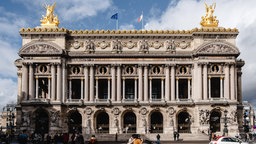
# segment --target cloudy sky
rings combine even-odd
[[[15,59],[19,58],[17,53],[21,46],[21,38],[19,34],[19,29],[23,27],[28,28],[39,26],[42,15],[45,15],[45,10],[42,5],[47,4],[52,4],[56,1],[57,3],[55,12],[58,16],[60,20],[60,27],[62,27],[73,30],[87,29],[91,30],[102,29],[108,29],[112,30],[116,28],[115,20],[109,19],[112,15],[118,12],[119,16],[119,29],[141,29],[142,25],[137,20],[143,11],[143,23],[145,29],[189,30],[200,26],[201,16],[205,15],[205,11],[204,2],[211,4],[216,2],[216,7],[214,15],[218,18],[220,27],[231,28],[239,28],[239,33],[237,40],[237,45],[240,50],[241,54],[239,58],[245,60],[246,64],[243,68],[243,99],[249,101],[256,106],[256,55],[256,0],[168,0],[82,0],[8,0],[1,0],[0,3],[0,100],[0,110],[7,103],[15,103],[17,98],[17,75],[14,63]]]

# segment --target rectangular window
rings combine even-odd
[[[220,98],[220,78],[211,78],[211,97],[214,98]]]
[[[48,79],[46,78],[39,78],[38,81],[38,94],[39,98],[47,98],[48,96]]]
[[[178,83],[179,85],[178,89],[179,87],[179,99],[188,99],[188,80],[186,79],[179,79]]]
[[[157,100],[155,99],[161,99],[161,79],[152,79],[152,99],[155,100],[153,99]]]
[[[73,79],[72,81],[71,79],[72,90],[71,91],[72,93],[71,98],[74,99],[80,99],[81,97],[81,80],[79,79]]]
[[[99,79],[98,82],[98,98],[101,99],[108,99],[108,80],[106,79]]]
[[[135,97],[135,84],[134,79],[126,79],[125,82],[125,99],[129,99],[127,100],[131,99],[134,99]]]

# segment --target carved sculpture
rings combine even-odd
[[[206,14],[205,16],[202,16],[202,20],[200,24],[202,25],[200,26],[207,27],[218,27],[218,23],[220,22],[216,19],[216,16],[213,16],[214,11],[216,6],[216,3],[212,3],[214,4],[208,6],[205,2]]]
[[[199,110],[199,112],[200,124],[204,124],[202,125],[206,124],[209,124],[210,112],[209,110]]]
[[[118,40],[114,40],[116,41],[112,41],[112,52],[115,53],[120,53],[122,50],[122,45],[120,41]]]
[[[148,53],[149,46],[147,41],[146,40],[143,40],[139,41],[139,52],[142,53]]]
[[[85,40],[85,52],[88,53],[93,53],[95,50],[95,45],[91,40],[87,40],[86,42]]]
[[[47,27],[52,26],[57,26],[59,25],[59,21],[57,15],[55,16],[53,12],[54,12],[54,9],[56,5],[56,3],[52,4],[54,5],[46,5],[45,3],[44,7],[46,10],[46,16],[43,15],[42,17],[44,17],[39,21],[41,22],[41,26],[49,26]]]
[[[51,125],[55,127],[59,127],[60,113],[60,111],[51,111]]]

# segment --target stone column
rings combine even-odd
[[[220,98],[223,98],[223,77],[220,77]]]
[[[39,94],[38,91],[39,87],[38,76],[35,77],[36,81],[36,87],[35,85],[36,93],[36,97],[34,98],[38,99],[39,98]]]
[[[139,87],[138,85],[139,93],[138,92],[139,97],[138,100],[141,101],[143,100],[143,80],[142,69],[142,65],[139,65],[138,69],[139,81],[138,79]]]
[[[134,78],[134,84],[135,82],[134,87],[135,91],[133,92],[135,93],[134,96],[134,101],[136,102],[138,98],[137,95],[138,91],[137,93],[137,78]]]
[[[121,90],[121,65],[118,65],[117,70],[117,90],[116,88],[117,92],[117,101],[120,102],[122,98],[121,95],[122,97]]]
[[[146,64],[144,67],[144,101],[147,102],[148,100],[148,67]]]
[[[61,64],[58,64],[57,67],[57,101],[61,102],[61,96],[62,94],[61,91],[62,93],[61,88],[62,81],[61,77],[62,79],[61,68]]]
[[[47,99],[50,100],[51,98],[51,77],[49,75],[48,80],[48,95]]]
[[[230,90],[230,84],[229,86],[230,81],[229,76],[230,78],[229,71],[229,63],[226,63],[225,66],[225,72],[224,87],[224,97],[227,99],[231,98],[230,97],[230,92],[229,94]]]
[[[231,94],[230,92],[231,98],[231,100],[235,100],[236,99],[235,90],[235,71],[234,66],[235,68],[234,64],[231,65],[230,74],[230,85],[231,83],[230,88],[231,92],[230,90]]]
[[[17,105],[19,105],[21,103],[22,99],[22,73],[18,72],[17,74],[18,78],[17,82],[18,86],[18,90],[17,95],[18,93],[17,101]]]
[[[176,100],[179,100],[179,78],[176,78]]]
[[[111,99],[111,95],[110,84],[111,86],[110,78],[108,78],[108,100],[110,100]],[[112,97],[112,101],[114,101],[113,98],[114,97]],[[97,86],[97,90],[98,92],[98,88]]]
[[[209,75],[208,80],[208,87],[209,87],[208,91],[209,99],[211,99],[211,77]]]
[[[51,100],[54,101],[56,96],[56,68],[54,63],[52,63],[51,68],[51,75],[52,79],[51,90],[52,90],[51,95]]]
[[[72,81],[73,80],[69,79],[69,100],[73,99],[72,98]]]
[[[89,76],[88,67],[86,64],[84,67],[84,102],[88,102],[89,100],[89,88],[88,90],[89,86],[88,88],[89,82]]]
[[[80,98],[81,100],[85,98],[83,97],[84,95],[84,80],[85,79],[81,78],[81,97]]]
[[[165,100],[164,93],[164,78],[162,78],[161,81],[161,101],[164,101]]]
[[[125,78],[123,76],[123,99],[122,99],[124,102],[125,98]]]
[[[150,76],[149,81],[149,98],[151,102],[152,100],[152,78]]]
[[[29,63],[29,98],[30,100],[35,98],[35,92],[34,89],[35,91],[34,80],[34,68],[33,63]]]
[[[94,65],[90,66],[90,102],[93,102],[94,100],[94,66],[92,66]]]
[[[166,65],[165,68],[165,99],[166,101],[170,101],[170,72],[169,65]]]
[[[112,78],[111,83],[111,90],[112,88],[111,93],[111,100],[112,102],[116,101],[116,74],[115,65],[112,65],[111,70],[111,80]]]
[[[191,78],[188,78],[188,98],[190,101],[191,97],[191,91],[190,93],[191,87]]]
[[[208,76],[207,71],[207,63],[205,63],[203,67],[203,94],[204,100],[207,100],[208,98],[207,85],[209,88],[207,81]]]
[[[24,63],[23,61],[22,65],[23,63],[22,68],[22,100],[28,100],[28,96],[27,98],[28,94],[28,67],[27,63]]]
[[[175,101],[175,65],[172,65],[171,70],[171,101]]]
[[[198,91],[195,91],[198,93],[193,93],[197,95],[197,99],[200,100],[202,100],[203,99],[202,94],[202,86],[203,88],[202,81],[202,65],[199,63],[197,66],[198,72],[197,77],[198,78],[194,80],[197,81],[197,85]],[[192,79],[188,80],[191,81],[191,80]],[[204,100],[206,100],[205,98]]]
[[[62,66],[62,102],[66,102],[67,98],[67,81],[68,83],[67,78],[67,70],[66,63],[67,62],[63,61]]]
[[[99,90],[98,87],[99,89],[98,85],[99,81],[98,83],[98,77],[95,77],[95,79],[96,85],[95,83],[96,87],[95,85],[96,88],[95,93],[96,91],[95,97],[96,102],[99,98],[98,95]],[[108,99],[110,99],[109,90],[110,90],[109,85],[109,78],[108,81]]]

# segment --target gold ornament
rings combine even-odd
[[[218,23],[220,22],[216,19],[216,16],[213,16],[214,11],[216,6],[216,3],[212,3],[214,4],[208,6],[205,2],[206,14],[205,16],[202,16],[202,20],[200,24],[202,25],[200,26],[207,27],[218,27]]]
[[[56,5],[56,1],[53,5],[46,5],[46,4],[43,6],[46,10],[46,16],[43,15],[41,20],[40,20],[42,28],[43,27],[58,27],[59,23],[59,21],[57,15],[55,17],[54,13],[54,9]]]

